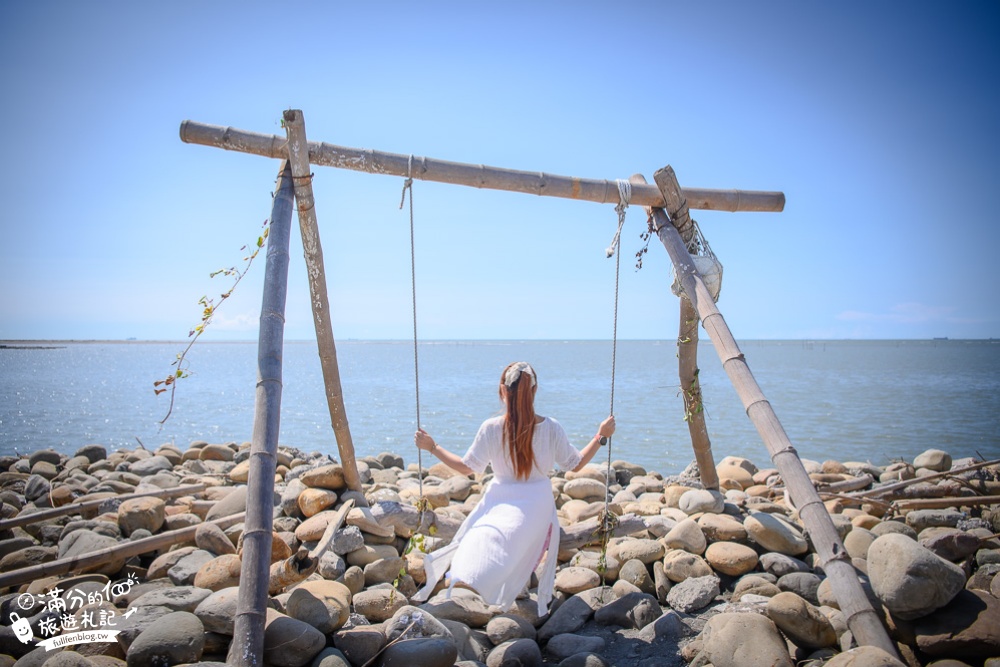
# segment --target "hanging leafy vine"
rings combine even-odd
[[[189,342],[182,352],[178,354],[171,365],[175,367],[166,377],[153,382],[154,392],[157,396],[169,390],[170,401],[166,414],[158,423],[162,426],[171,416],[174,409],[177,381],[191,375],[187,365],[187,355],[193,346],[209,326],[219,307],[232,295],[235,288],[245,276],[262,248],[268,236],[270,220],[266,219],[262,226],[262,232],[254,244],[247,244],[240,248],[241,252],[250,250],[249,254],[242,259],[244,263],[242,269],[235,267],[222,268],[209,274],[211,279],[221,275],[234,279],[228,290],[220,294],[218,301],[206,295],[201,297],[197,302],[202,308],[201,321],[188,332]]]

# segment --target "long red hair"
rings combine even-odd
[[[517,479],[528,479],[534,464],[533,445],[533,437],[536,418],[534,407],[534,397],[537,380],[533,370],[522,370],[517,380],[507,386],[505,382],[509,369],[519,362],[513,362],[506,367],[501,376],[499,394],[506,407],[504,422],[504,441]]]

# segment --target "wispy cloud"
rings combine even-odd
[[[956,322],[961,320],[952,316],[956,308],[948,306],[931,306],[916,302],[908,302],[891,306],[888,312],[874,313],[859,311],[844,311],[837,315],[838,320],[847,321],[888,322],[902,324],[917,324],[935,322]]]

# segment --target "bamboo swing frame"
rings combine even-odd
[[[689,256],[683,235],[691,233],[688,209],[782,212],[786,197],[780,192],[680,188],[670,167],[658,171],[652,186],[640,176],[631,177],[631,203],[646,207],[655,221],[655,231],[671,258],[684,289],[681,311],[681,330],[686,319],[700,319],[715,346],[724,367],[793,496],[821,556],[851,631],[861,645],[874,645],[896,656],[895,647],[865,595],[827,512],[769,402],[764,397],[732,335]],[[313,300],[313,311],[331,418],[349,487],[359,489],[353,445],[343,405],[333,339],[309,169],[310,164],[470,186],[605,203],[620,203],[616,181],[578,178],[452,162],[306,141],[302,111],[285,111],[286,138],[184,120],[180,127],[180,138],[185,142],[290,161]],[[242,667],[261,664],[264,634],[244,631],[235,635],[229,659]],[[719,486],[704,424],[691,421],[692,443],[705,486],[711,488]],[[274,479],[274,457],[262,456],[250,472],[250,488],[257,489],[260,481]],[[259,591],[241,607],[245,619],[262,622],[263,601]],[[692,345],[684,347],[680,381],[696,377],[697,362]],[[267,419],[275,424],[266,430],[276,432],[280,409],[280,390],[277,409],[269,410]],[[270,493],[250,497],[251,502],[270,510]],[[254,557],[269,559],[269,542]],[[244,572],[260,569],[244,560]],[[272,288],[285,290],[283,281]]]

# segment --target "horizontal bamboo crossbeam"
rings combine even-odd
[[[604,203],[619,204],[617,181],[579,178],[446,161],[437,159],[346,147],[309,141],[309,163],[317,165],[461,185]],[[180,139],[186,142],[279,159],[288,158],[287,138],[185,120],[180,125]],[[784,209],[785,193],[778,192],[683,188],[683,194],[690,209],[733,211],[779,212]],[[630,204],[662,208],[665,204],[662,195],[655,185],[633,184]]]
[[[206,489],[208,485],[199,483],[152,491],[134,493],[89,500],[65,505],[54,508],[21,514],[10,519],[0,521],[0,530],[32,524],[49,519],[90,509],[96,509],[109,500],[123,501],[134,498],[149,497],[171,498],[180,496],[196,494]]]
[[[60,575],[101,564],[113,557],[128,558],[194,539],[196,532],[201,523],[130,541],[123,541],[114,546],[97,550],[84,554],[42,563],[16,570],[0,573],[0,591],[12,586],[17,586],[40,578]],[[218,518],[207,522],[225,528],[243,521],[246,513],[240,513]]]

